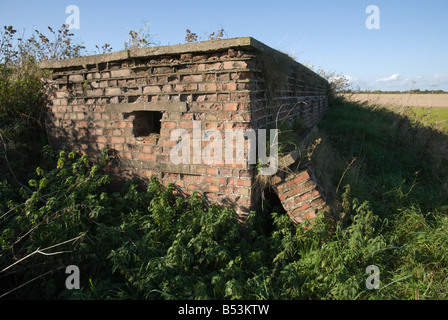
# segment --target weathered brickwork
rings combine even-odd
[[[114,176],[126,179],[136,176],[146,178],[156,174],[163,184],[173,183],[187,193],[198,192],[211,201],[234,206],[241,215],[247,214],[255,206],[260,195],[256,194],[254,186],[255,166],[248,163],[205,163],[194,159],[194,145],[200,145],[202,149],[211,143],[203,136],[194,136],[194,125],[200,123],[200,130],[218,129],[224,139],[226,129],[256,129],[274,127],[277,120],[299,117],[310,127],[317,122],[327,107],[326,81],[293,60],[251,38],[237,38],[192,44],[140,49],[53,62],[43,62],[40,67],[53,71],[47,80],[50,98],[49,109],[49,137],[56,148],[75,148],[95,159],[99,157],[101,148],[107,147],[116,154],[119,164],[111,169]],[[190,157],[188,163],[175,164],[169,156],[178,142],[170,136],[175,129],[182,129],[191,136]],[[244,150],[247,160],[248,150],[247,143]]]
[[[300,172],[291,174],[284,179],[278,179],[281,181],[272,187],[278,195],[281,202],[294,224],[302,223],[305,219],[312,220],[316,217],[316,213],[320,210],[325,208],[325,202],[322,188],[316,183],[315,179],[312,179],[312,173],[309,168]]]

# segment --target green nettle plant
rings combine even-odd
[[[176,196],[173,184],[163,188],[154,177],[149,183],[146,192],[138,191],[138,185],[130,181],[121,192],[111,193],[106,188],[110,181],[110,177],[101,173],[101,165],[91,164],[85,155],[81,156],[71,153],[61,152],[55,168],[47,173],[37,167],[35,178],[28,181],[32,194],[23,193],[15,200],[11,200],[11,186],[5,181],[2,185],[1,232],[2,253],[0,257],[1,275],[9,291],[3,293],[25,298],[45,295],[49,297],[102,298],[181,298],[185,299],[202,298],[243,298],[246,278],[259,266],[262,253],[256,252],[245,258],[249,245],[243,236],[235,212],[215,205],[205,206],[202,200],[196,193],[187,199]],[[63,269],[72,264],[79,266],[81,272],[89,280],[80,291],[69,291],[64,288]]]
[[[233,210],[214,205],[206,205],[198,193],[186,198],[178,196],[173,185],[163,186],[153,177],[144,191],[136,181],[130,181],[118,192],[109,191],[110,177],[103,173],[103,166],[107,164],[106,156],[100,164],[91,163],[85,155],[61,152],[55,161],[55,168],[47,172],[38,167],[28,183],[32,194],[22,190],[19,194],[6,180],[1,185],[0,237],[1,249],[0,262],[3,297],[10,298],[136,299],[335,299],[412,298],[417,294],[426,298],[446,298],[446,269],[447,257],[439,248],[447,244],[445,233],[448,224],[445,211],[435,211],[430,218],[411,206],[391,219],[383,219],[374,214],[368,202],[361,202],[352,197],[350,186],[346,186],[342,196],[345,221],[343,225],[336,225],[333,219],[322,212],[314,222],[292,227],[288,215],[266,212],[251,213],[246,229],[242,229]],[[83,276],[80,290],[68,290],[65,286],[65,268],[69,265],[78,265]],[[381,289],[368,291],[365,284],[367,278],[366,269],[370,265],[376,265],[381,270]],[[269,220],[273,221],[270,227],[265,222]]]

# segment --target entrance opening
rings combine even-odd
[[[280,215],[287,214],[287,212],[284,208],[277,194],[270,188],[266,188],[264,191],[263,207],[261,213],[264,215],[263,220],[263,230],[266,235],[270,234],[274,228],[272,214],[274,212]]]

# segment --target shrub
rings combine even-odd
[[[119,192],[108,189],[110,178],[102,172],[107,159],[97,165],[84,156],[63,152],[54,160],[55,168],[47,172],[38,168],[29,183],[31,194],[4,181],[1,185],[0,228],[0,275],[2,283],[1,297],[13,298],[144,299],[369,299],[447,298],[447,257],[445,253],[448,208],[441,207],[426,216],[419,208],[405,204],[385,219],[376,214],[369,202],[359,200],[353,196],[350,187],[346,186],[342,195],[346,219],[345,224],[337,224],[329,215],[319,214],[315,221],[294,227],[287,216],[269,211],[251,213],[246,229],[241,228],[234,211],[216,205],[206,206],[197,193],[185,199],[177,194],[173,185],[163,186],[153,177],[144,191],[136,181],[129,181]],[[64,269],[71,264],[79,266],[82,279],[80,290],[66,290]],[[367,278],[366,269],[368,265],[378,265],[381,277],[381,290],[367,290],[365,284]],[[272,227],[266,225],[271,219]]]

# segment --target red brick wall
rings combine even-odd
[[[192,44],[190,53],[184,44],[177,53],[176,46],[159,54],[151,51],[120,53],[120,59],[109,54],[64,62],[43,65],[53,71],[47,82],[50,96],[49,111],[49,136],[57,148],[74,148],[94,158],[98,157],[103,147],[108,147],[116,154],[119,164],[111,170],[118,177],[125,179],[135,176],[148,178],[155,173],[164,184],[171,182],[183,189],[187,193],[198,191],[211,201],[234,205],[240,214],[245,214],[255,206],[260,195],[255,193],[253,185],[255,166],[247,163],[217,164],[194,163],[174,165],[170,159],[170,152],[177,142],[170,139],[172,130],[185,129],[193,140],[193,121],[200,121],[203,130],[212,129],[219,130],[224,140],[226,129],[251,129],[266,128],[274,123],[280,105],[279,120],[287,116],[301,116],[308,125],[314,124],[326,108],[325,85],[318,76],[296,63],[292,63],[283,72],[286,80],[281,82],[282,86],[275,88],[275,96],[267,95],[267,88],[270,84],[266,69],[266,52],[260,53],[260,46],[225,46],[211,41],[213,49],[198,49]],[[137,112],[142,110],[161,111],[160,133],[142,137],[135,137]],[[318,84],[307,81],[316,78]],[[202,141],[202,148],[210,142]],[[277,54],[268,50],[268,54]],[[193,146],[189,154],[193,155]]]
[[[290,175],[285,179],[273,186],[281,202],[294,224],[302,223],[305,219],[312,220],[316,218],[316,214],[319,210],[324,209],[325,205],[326,205],[321,187],[314,181],[312,172],[308,169]]]

